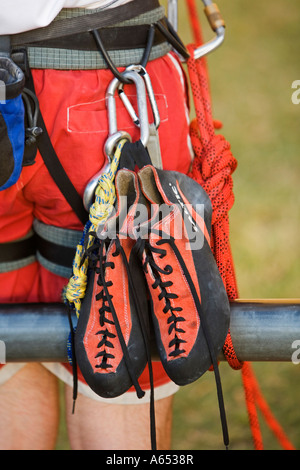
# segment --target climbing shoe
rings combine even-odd
[[[146,286],[145,279],[138,260],[132,251],[135,241],[128,233],[133,222],[139,198],[139,189],[136,176],[133,172],[126,170],[120,170],[116,176],[117,210],[107,221],[104,227],[100,227],[95,235],[93,244],[88,248],[89,264],[89,278],[85,297],[83,301],[78,321],[75,337],[75,348],[78,365],[88,385],[100,396],[106,398],[111,398],[124,394],[133,384],[139,397],[145,395],[138,383],[138,379],[147,364],[146,350],[144,340],[144,322],[147,321],[148,309]]]
[[[159,356],[168,376],[179,385],[185,385],[198,379],[213,364],[215,368],[217,364],[216,359],[224,344],[228,332],[230,308],[227,295],[210,246],[210,237],[212,208],[209,198],[201,186],[186,175],[176,172],[155,169],[152,165],[147,165],[138,172],[141,190],[151,205],[151,215],[147,222],[141,223],[135,232],[137,242],[134,248],[142,263],[150,294],[153,325]]]

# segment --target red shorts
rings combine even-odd
[[[108,122],[105,97],[107,87],[113,77],[111,72],[106,70],[63,71],[49,70],[33,70],[34,82],[42,113],[53,145],[62,164],[78,192],[82,195],[90,178],[96,174],[104,163],[103,147],[108,135]],[[26,235],[31,229],[35,218],[46,224],[71,229],[82,230],[82,225],[51,178],[39,154],[34,165],[23,168],[20,178],[14,186],[0,192],[0,243],[18,239]],[[161,151],[164,168],[187,173],[191,163],[191,155],[189,135],[187,94],[185,77],[179,62],[171,52],[163,57],[150,62],[147,66],[160,113],[161,122],[159,132]],[[0,274],[0,302],[61,302],[61,293],[68,280],[53,274],[36,262],[20,269]],[[133,123],[120,99],[116,96],[117,106],[118,128],[130,133],[134,142],[139,139],[139,130]],[[154,364],[155,387],[164,386],[170,382],[159,362]],[[47,366],[64,380],[68,381],[71,377],[71,367],[67,364],[55,364]],[[146,370],[140,379],[143,389],[149,389],[148,374]],[[128,97],[135,94],[135,86],[127,85],[126,90]],[[70,377],[64,379],[66,370]],[[149,116],[151,120],[151,111],[149,107]]]

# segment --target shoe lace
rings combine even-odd
[[[106,324],[115,325],[115,322],[107,317],[105,313],[112,313],[109,303],[112,302],[113,296],[109,292],[109,288],[113,285],[112,281],[105,282],[101,275],[101,268],[96,266],[94,269],[97,275],[98,273],[97,283],[102,289],[96,296],[96,301],[102,301],[99,310],[99,323],[102,328],[101,330],[97,331],[96,335],[101,335],[101,339],[96,347],[100,349],[103,348],[94,358],[102,358],[101,363],[96,365],[96,368],[105,369],[114,367],[109,363],[109,359],[114,359],[115,357],[112,353],[108,353],[107,348],[114,349],[113,339],[116,338],[116,334],[110,332],[106,325]],[[116,265],[112,262],[108,262],[104,253],[103,247],[99,247],[99,257],[100,263],[104,273],[109,268],[114,269]],[[106,286],[108,294],[105,293],[104,282]]]
[[[172,308],[170,304],[170,300],[179,297],[175,294],[165,292],[165,288],[173,285],[172,281],[162,282],[159,274],[170,274],[174,271],[171,266],[167,264],[163,269],[153,260],[153,253],[158,253],[162,259],[168,252],[159,246],[169,244],[175,254],[187,281],[195,302],[202,326],[204,335],[211,359],[215,378],[223,436],[225,448],[228,449],[229,443],[228,429],[224,403],[221,381],[217,358],[215,354],[207,320],[203,310],[194,284],[186,264],[177,246],[173,237],[165,233],[161,230],[154,230],[152,227],[151,231],[159,235],[159,239],[155,241],[156,246],[151,245],[149,240],[140,238],[137,240],[136,249],[139,257],[142,261],[144,252],[146,255],[142,262],[144,271],[149,264],[156,276],[155,282],[151,285],[154,289],[160,286],[162,290],[159,298],[165,300],[166,304],[164,308],[166,314],[169,310],[172,314],[168,319],[168,323],[171,323],[169,330],[169,335],[172,331],[184,333],[184,330],[177,326],[178,322],[184,321],[183,317],[174,315],[174,311],[181,311],[182,307]],[[175,332],[175,338],[168,344],[176,347],[171,355],[178,356],[183,350],[179,350],[180,343],[185,341],[178,339]]]
[[[113,285],[112,281],[106,281],[105,276],[105,272],[106,268],[115,269],[115,263],[106,260],[105,247],[108,241],[95,238],[95,242],[90,248],[90,260],[91,266],[98,275],[97,284],[103,288],[96,296],[96,300],[103,300],[102,305],[99,310],[99,322],[101,327],[105,327],[105,323],[113,324],[116,329],[117,335],[109,332],[107,328],[98,331],[96,334],[102,335],[98,348],[104,347],[104,349],[97,354],[96,357],[102,357],[102,362],[98,367],[105,369],[112,367],[107,360],[114,358],[113,354],[106,352],[105,347],[113,348],[113,340],[117,336],[120,342],[127,368],[138,397],[141,398],[145,395],[138,382],[128,351],[115,309],[113,303],[113,297],[109,292],[109,288]],[[154,409],[154,391],[153,372],[151,359],[150,342],[150,333],[149,326],[146,322],[139,300],[139,296],[135,289],[127,257],[118,237],[114,238],[115,248],[112,257],[121,256],[127,273],[129,288],[139,320],[146,351],[150,385],[150,426],[151,444],[152,450],[156,450],[155,410]],[[111,320],[104,315],[108,312],[112,314],[113,320]]]
[[[166,289],[173,286],[173,280],[163,281],[160,274],[169,275],[173,274],[173,267],[167,264],[163,269],[154,261],[153,253],[157,253],[162,260],[167,254],[167,250],[153,246],[148,240],[138,238],[136,248],[141,259],[142,253],[146,253],[141,265],[146,273],[149,265],[156,280],[152,283],[152,288],[155,289],[160,288],[160,293],[157,298],[164,303],[163,313],[166,314],[170,313],[170,315],[167,319],[167,323],[170,325],[168,331],[169,335],[174,334],[174,338],[169,343],[169,348],[174,347],[174,350],[169,353],[169,356],[176,357],[185,352],[185,349],[181,349],[181,345],[187,342],[183,339],[178,337],[178,333],[185,333],[185,330],[178,325],[178,324],[186,321],[183,316],[178,316],[177,312],[181,312],[183,309],[179,306],[173,306],[171,300],[178,299],[178,295]],[[162,244],[162,240],[161,239],[157,245]]]
[[[114,348],[113,339],[117,337],[120,343],[127,369],[138,397],[141,398],[145,395],[138,382],[128,351],[117,314],[113,302],[113,298],[108,289],[113,285],[112,281],[107,281],[105,274],[108,268],[114,269],[115,265],[113,262],[108,262],[106,258],[106,248],[110,240],[108,239],[100,239],[94,234],[90,234],[94,236],[94,241],[87,251],[87,255],[89,259],[89,266],[98,275],[97,284],[103,288],[96,296],[96,300],[102,300],[102,304],[99,310],[99,323],[101,327],[105,327],[105,324],[110,324],[115,326],[116,334],[109,332],[107,328],[98,331],[96,334],[103,335],[98,344],[98,348],[104,347],[104,349],[97,354],[96,357],[102,357],[102,361],[97,368],[106,369],[113,366],[109,363],[109,359],[114,359],[114,355],[106,351],[106,347]],[[115,238],[115,250],[111,255],[115,257],[120,255],[122,248],[118,238]],[[112,319],[106,318],[106,312],[111,314]]]

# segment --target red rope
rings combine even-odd
[[[229,241],[229,223],[228,212],[234,203],[233,186],[231,174],[236,169],[237,163],[230,150],[230,145],[223,136],[215,134],[214,122],[212,116],[210,97],[206,77],[206,73],[201,60],[195,61],[193,57],[194,46],[190,45],[188,49],[190,53],[190,58],[187,62],[188,70],[197,118],[190,124],[190,134],[195,156],[190,176],[198,182],[205,190],[211,199],[213,211],[212,226],[212,248],[219,270],[230,300],[234,300],[238,296],[237,287]],[[229,332],[224,351],[229,362],[235,369],[242,367],[235,354],[232,345],[231,337]]]
[[[237,166],[237,162],[231,152],[230,145],[223,136],[215,134],[215,129],[220,127],[219,123],[213,120],[207,70],[205,59],[194,60],[194,49],[202,44],[201,31],[194,0],[187,0],[190,19],[197,45],[188,45],[190,56],[187,62],[188,71],[193,98],[195,106],[196,118],[190,123],[190,135],[195,156],[189,176],[196,180],[205,190],[211,199],[213,211],[212,222],[212,249],[230,301],[238,298],[238,291],[229,238],[229,220],[228,213],[234,202],[232,175]],[[284,449],[289,450],[294,448],[271,412],[261,392],[250,363],[241,361],[237,358],[229,331],[223,350],[229,365],[236,370],[241,370],[249,421],[255,449],[263,450],[263,441],[258,417],[257,408],[259,408],[267,424]]]
[[[202,32],[200,26],[200,24],[198,20],[198,15],[196,5],[194,1],[187,1],[187,5],[189,16],[190,22],[191,24],[194,37],[194,42],[197,44],[203,44]]]
[[[254,374],[251,367],[251,364],[247,362],[243,364],[242,375],[246,398],[246,402],[248,410],[254,443],[255,448],[258,450],[262,450],[262,438],[259,426],[257,414],[257,408],[261,411],[266,423],[284,450],[295,450],[294,446],[293,446],[280,425],[272,413],[265,399],[264,398]]]

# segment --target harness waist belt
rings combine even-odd
[[[35,237],[32,231],[28,236],[18,240],[10,242],[4,243],[0,243],[0,263],[4,263],[16,261],[23,259],[35,254]]]
[[[146,46],[149,30],[149,25],[145,25],[125,26],[113,28],[101,28],[97,30],[106,49],[109,50],[127,50],[141,48]],[[98,51],[97,46],[93,37],[90,32],[84,32],[76,34],[27,44],[28,47],[42,47],[83,51]],[[153,43],[153,47],[166,41],[166,39],[160,31],[156,29]]]
[[[77,14],[72,17],[62,18],[59,14],[48,26],[13,35],[11,37],[12,47],[25,45],[34,42],[47,39],[58,38],[102,27],[112,26],[135,17],[142,14],[159,7],[159,0],[135,0],[127,4],[115,8],[104,10],[94,10],[82,9],[81,14]],[[76,11],[77,9],[70,10]]]
[[[76,247],[68,247],[61,245],[59,245],[44,239],[37,235],[36,238],[37,244],[37,248],[38,260],[40,255],[45,259],[49,261],[54,264],[65,267],[69,269],[72,265],[75,254]]]
[[[0,273],[4,273],[25,267],[37,260],[45,268],[55,274],[63,277],[68,278],[72,275],[72,267],[77,245],[81,239],[82,235],[82,231],[66,229],[45,224],[35,219],[33,226],[33,230],[25,237],[15,241],[4,243],[0,243]]]
[[[0,273],[5,273],[20,269],[34,262],[36,259],[35,255],[36,251],[35,236],[32,230],[27,236],[21,239],[9,242],[4,243],[0,243]]]
[[[155,0],[147,0],[145,5],[135,0],[132,4],[143,8],[132,11],[132,16],[114,17],[114,23],[100,20],[99,12],[91,13],[85,9],[79,14],[76,9],[68,9],[67,15],[80,15],[72,17],[59,16],[47,27],[11,36],[12,52],[12,58],[19,66],[23,67],[22,51],[26,50],[30,68],[35,69],[79,70],[100,69],[107,68],[107,60],[103,55],[103,49],[109,52],[110,59],[116,67],[125,67],[134,63],[140,63],[151,36],[151,45],[148,60],[153,60],[165,55],[171,50],[172,46],[176,49],[176,44],[172,43],[173,35],[169,33],[169,25],[165,15],[165,9]],[[102,43],[102,51],[99,50],[99,44],[95,39],[96,33]],[[152,38],[151,30],[155,24],[155,33]]]
[[[42,266],[57,275],[68,278],[72,275],[72,268],[77,246],[82,236],[82,231],[61,228],[45,224],[36,219],[34,222],[33,226],[36,238],[37,259]]]

